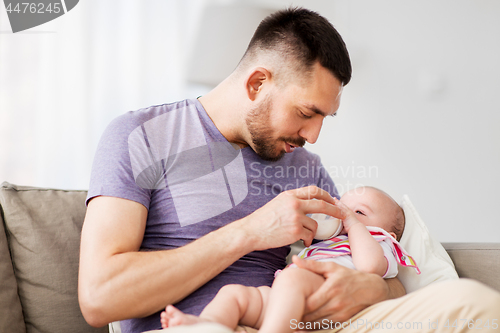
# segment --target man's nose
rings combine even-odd
[[[319,136],[322,126],[323,121],[323,117],[314,117],[317,119],[310,119],[308,123],[299,131],[299,135],[307,141],[308,143],[313,144],[316,142]]]

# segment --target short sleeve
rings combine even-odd
[[[93,198],[97,196],[108,196],[117,197],[134,201],[144,205],[148,210],[150,205],[151,190],[137,185],[134,176],[131,163],[129,144],[129,137],[134,130],[141,127],[141,124],[132,111],[117,118],[110,123],[104,132],[99,142],[92,166],[91,176],[86,204]]]
[[[398,263],[393,253],[392,246],[392,242],[389,240],[384,240],[380,242],[379,243],[384,251],[384,255],[387,260],[388,265],[386,273],[382,276],[382,277],[386,279],[396,277],[398,273]]]

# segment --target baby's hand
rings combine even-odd
[[[344,226],[345,231],[348,233],[350,228],[355,224],[360,223],[361,223],[357,218],[355,213],[349,208],[344,204],[336,198],[334,198],[335,204],[336,206],[340,208],[344,217],[342,221]]]

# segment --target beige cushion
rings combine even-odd
[[[15,278],[10,256],[7,240],[5,233],[3,220],[0,214],[0,296],[0,332],[21,333],[26,332],[26,328],[24,323],[21,305],[17,290],[17,283]]]
[[[3,182],[0,192],[0,200],[4,213],[4,217],[14,269],[25,320],[27,332],[55,333],[60,332],[107,332],[108,328],[94,329],[86,323],[80,311],[77,294],[77,286],[80,234],[85,212],[86,191],[66,191],[17,186]]]
[[[500,291],[500,243],[444,243],[443,245],[453,261],[460,277],[470,278],[475,279],[484,283],[495,289]]]

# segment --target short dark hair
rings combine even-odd
[[[306,73],[310,73],[315,62],[319,62],[319,64],[330,71],[344,86],[350,82],[352,70],[349,55],[345,44],[341,36],[329,21],[317,13],[303,8],[296,7],[278,11],[268,16],[260,23],[253,36],[243,57],[249,57],[261,50],[275,50],[293,57],[299,62],[296,69]]]

